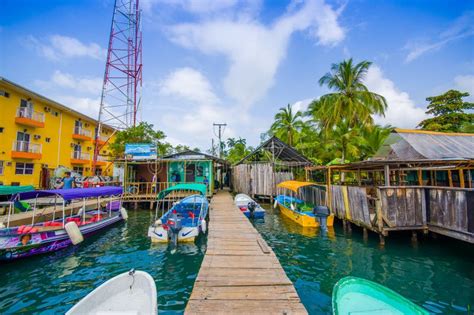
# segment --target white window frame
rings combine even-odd
[[[15,165],[15,175],[33,175],[34,173],[34,163],[22,162],[16,162]],[[20,173],[17,172],[18,168],[18,164],[23,164],[23,167],[21,168],[22,172]],[[32,167],[30,168],[25,167],[28,165],[32,165]],[[30,170],[31,168],[31,173],[26,173],[27,170]]]

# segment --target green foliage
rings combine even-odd
[[[338,64],[333,64],[329,72],[319,79],[320,86],[326,86],[334,92],[321,96],[319,103],[313,109],[313,115],[317,117],[322,125],[326,130],[330,130],[341,123],[346,124],[348,128],[353,128],[359,126],[369,126],[373,125],[372,114],[384,115],[387,105],[385,98],[378,94],[369,91],[363,81],[372,62],[364,61],[354,65],[352,59],[348,59]]]
[[[280,108],[278,113],[274,116],[274,122],[269,130],[276,136],[290,145],[292,145],[296,142],[296,138],[298,134],[301,130],[303,128],[304,124],[302,120],[303,114],[298,111],[295,114],[292,107],[289,103],[286,107]]]
[[[422,129],[427,130],[445,132],[473,132],[474,126],[474,114],[466,111],[474,109],[474,103],[464,102],[462,98],[469,96],[469,93],[465,93],[455,90],[450,90],[441,95],[425,98],[429,103],[426,113],[434,116],[435,117],[423,120],[419,125]]]
[[[166,136],[163,132],[158,130],[156,132],[153,128],[153,125],[145,122],[142,122],[135,127],[131,127],[122,131],[117,132],[115,137],[115,141],[109,145],[113,156],[116,158],[120,158],[124,156],[125,148],[125,143],[148,143],[152,144],[156,146],[158,152],[166,149],[166,143],[163,142]]]

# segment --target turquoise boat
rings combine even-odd
[[[385,315],[406,314],[412,314],[429,315],[428,311],[410,301],[394,291],[386,287],[371,281],[365,279],[354,277],[345,277],[338,281],[334,287],[332,297],[332,306],[334,315],[365,314],[381,314]]]

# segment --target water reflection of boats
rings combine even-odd
[[[334,227],[329,227],[325,230],[321,230],[317,228],[311,227],[306,227],[299,225],[295,223],[290,219],[285,217],[281,217],[281,221],[289,233],[299,234],[308,237],[325,236],[333,242],[336,238]]]

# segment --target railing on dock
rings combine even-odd
[[[458,188],[427,186],[392,186],[370,187],[331,185],[328,192],[326,186],[322,185],[319,188],[319,197],[316,193],[315,201],[322,200],[316,204],[327,205],[337,217],[386,236],[391,231],[400,231],[404,230],[413,231],[420,230],[431,231],[465,241],[474,243],[474,189],[468,188]]]
[[[124,200],[129,201],[152,201],[156,200],[158,193],[175,185],[180,184],[179,182],[125,182],[124,185]],[[173,197],[178,197],[179,192],[172,192],[169,196],[175,198]],[[193,183],[188,182],[189,185]],[[184,197],[185,195],[180,196]]]

